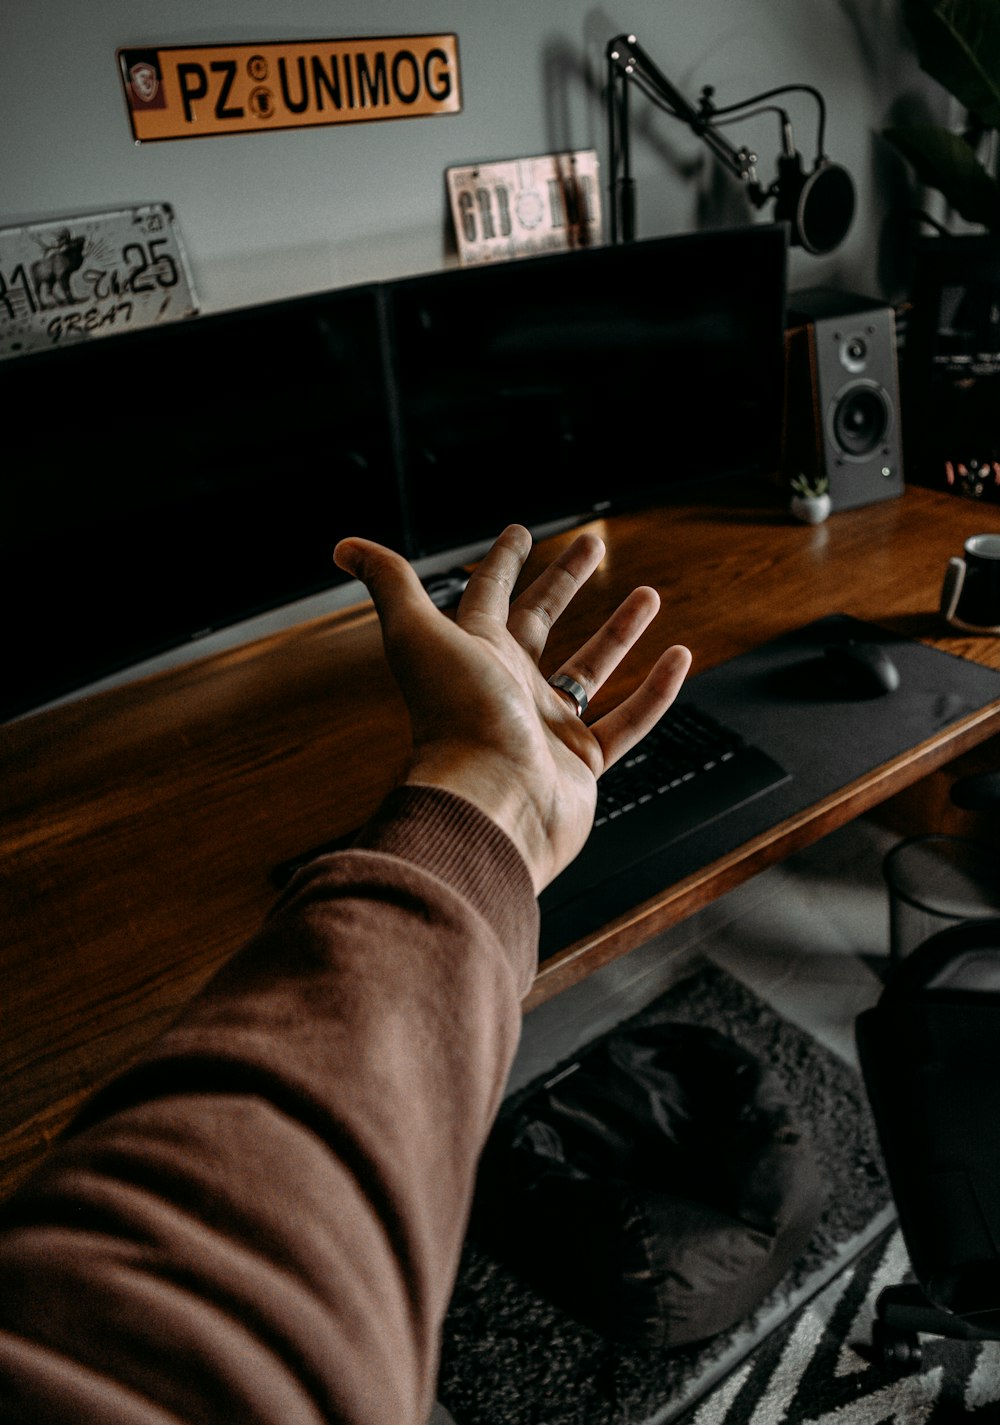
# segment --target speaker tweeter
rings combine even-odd
[[[832,510],[844,510],[898,496],[904,489],[895,316],[892,308],[876,300],[830,288],[813,288],[790,294],[786,339],[786,412],[783,474],[788,482],[801,472],[811,477],[827,476]]]

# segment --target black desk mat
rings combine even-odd
[[[1000,673],[844,614],[832,614],[689,678],[679,700],[694,703],[770,754],[791,774],[789,780],[764,795],[645,860],[627,874],[593,890],[592,930],[902,754],[972,713],[1000,699]],[[897,690],[872,699],[833,695],[820,675],[825,647],[844,638],[881,645],[896,666],[901,679]],[[544,960],[581,935],[578,906],[573,923],[559,912],[542,916],[541,956]]]

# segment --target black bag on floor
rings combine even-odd
[[[708,1337],[744,1318],[784,1275],[808,1242],[821,1212],[822,1192],[810,1144],[776,1078],[750,1054],[710,1027],[671,1023],[615,1032],[542,1087],[514,1099],[502,1111],[482,1157],[472,1229],[501,1259],[572,1316],[610,1337],[639,1344],[676,1346]]]

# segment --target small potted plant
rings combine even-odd
[[[801,473],[790,481],[791,492],[790,510],[794,517],[806,524],[818,524],[826,519],[831,509],[831,502],[829,492],[829,481],[825,473],[813,478]]]

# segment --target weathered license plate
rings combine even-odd
[[[0,228],[0,359],[195,315],[198,306],[173,212],[169,204],[151,204],[75,218]]]

